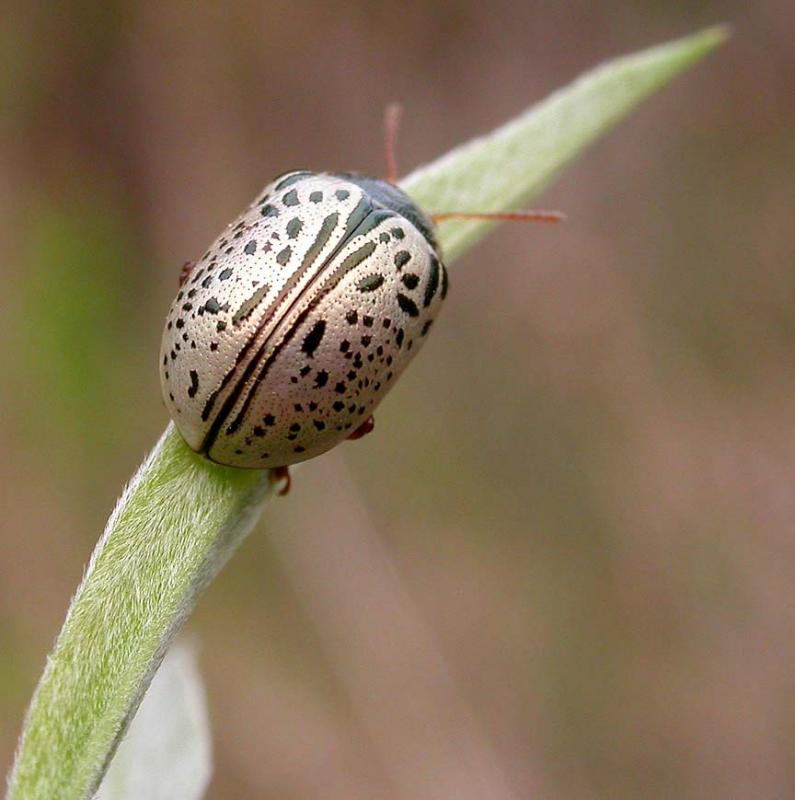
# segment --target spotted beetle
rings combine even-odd
[[[235,467],[272,468],[284,476],[289,465],[320,455],[345,439],[357,438],[373,430],[372,412],[423,344],[448,291],[448,278],[435,232],[435,223],[449,217],[558,221],[557,212],[520,212],[509,214],[446,213],[428,216],[396,185],[394,153],[398,108],[391,106],[386,116],[388,180],[351,173],[288,172],[274,180],[222,234],[198,262],[183,266],[179,290],[167,317],[161,348],[161,385],[167,409],[188,445],[214,462]]]

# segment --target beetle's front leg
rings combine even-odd
[[[180,271],[179,280],[179,285],[180,287],[184,285],[194,268],[197,262],[190,261],[186,261],[182,266]]]
[[[281,482],[283,482],[282,487],[276,492],[280,496],[284,496],[289,493],[291,486],[291,478],[288,465],[279,467],[272,468],[270,474],[270,482],[275,486]]]

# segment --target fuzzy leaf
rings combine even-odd
[[[7,796],[14,800],[70,800],[93,796],[113,753],[174,636],[195,605],[197,597],[253,526],[270,488],[268,473],[219,467],[192,453],[171,424],[121,497],[96,548],[31,703]]]
[[[402,186],[422,208],[429,212],[467,211],[496,212],[518,209],[542,192],[561,170],[592,142],[612,127],[641,101],[725,41],[729,32],[721,25],[700,33],[609,62],[587,73],[494,132],[460,146],[431,164],[417,170],[402,181]],[[441,223],[440,233],[447,262],[458,257],[484,236],[493,223],[455,220]]]

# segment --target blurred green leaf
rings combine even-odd
[[[133,260],[129,232],[119,215],[107,211],[114,203],[98,201],[94,203],[85,199],[69,204],[40,204],[31,215],[24,239],[29,245],[21,255],[20,302],[14,327],[19,340],[15,353],[30,381],[16,388],[15,399],[24,406],[25,415],[41,421],[31,429],[31,435],[41,436],[44,442],[62,440],[71,463],[91,461],[103,444],[97,430],[116,430],[125,401],[124,358],[119,358],[119,343],[130,339],[126,334],[131,314],[130,287],[125,284],[123,267]],[[91,185],[91,196],[97,195],[97,185]],[[108,403],[108,396],[117,398],[116,403]]]
[[[198,800],[203,796],[211,774],[211,748],[209,724],[203,688],[194,650],[183,642],[178,642],[168,652],[113,759],[95,800]]]

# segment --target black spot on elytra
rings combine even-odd
[[[209,288],[214,278],[212,275],[207,275],[201,283],[202,287],[206,289]]]
[[[319,370],[316,374],[315,379],[315,388],[322,388],[327,384],[329,376],[327,371],[323,370]]]
[[[182,318],[178,318],[176,322],[176,326],[178,330],[184,327],[184,321]]]
[[[288,245],[283,248],[276,256],[276,260],[279,265],[284,266],[288,263],[292,253],[292,248]]]
[[[299,200],[297,192],[294,188],[288,192],[282,197],[282,201],[285,206],[291,207],[299,205]]]
[[[286,230],[287,234],[289,238],[294,239],[298,236],[303,227],[303,221],[297,217],[290,220],[287,225]]]
[[[335,190],[335,195],[338,199],[342,201],[346,199],[350,196],[350,192],[346,190],[341,189],[336,191]]]
[[[344,353],[348,351],[350,347],[350,342],[347,340],[343,340],[340,344],[340,348],[339,346],[340,352]]]
[[[395,227],[390,229],[390,232],[396,239],[401,240],[406,236],[402,228]]]
[[[294,410],[301,413],[303,412],[303,408],[302,404],[298,403],[294,403]]]
[[[298,423],[294,423],[290,426],[289,430],[292,432],[296,432],[300,431],[301,427],[302,426]]]
[[[356,378],[357,372],[353,370],[349,370],[346,376],[349,380],[353,381]]]
[[[326,321],[322,319],[317,321],[311,330],[304,339],[301,349],[305,353],[310,357],[313,357],[315,351],[322,341],[326,327]]]
[[[305,448],[302,446],[298,445],[293,448],[294,452],[299,453],[305,452]]]
[[[351,325],[357,324],[358,318],[358,314],[356,310],[350,310],[346,315],[346,321]]]
[[[228,267],[221,271],[218,277],[220,281],[226,281],[233,274],[233,270]]]
[[[360,292],[365,293],[374,291],[384,284],[385,279],[383,275],[379,274],[371,274],[361,279],[357,284],[357,288]]]
[[[370,335],[366,335],[361,337],[361,344],[365,347],[369,346],[371,342],[372,338]]]
[[[188,397],[193,398],[196,394],[199,387],[199,383],[198,374],[196,370],[190,370],[190,374],[191,384],[188,390]]]
[[[318,406],[317,402],[311,401],[309,404],[309,410],[313,412],[317,410]]]
[[[401,280],[408,290],[412,290],[416,288],[419,282],[419,276],[413,273],[407,273],[403,275]]]
[[[260,426],[255,426],[253,429],[253,433],[255,437],[261,438],[265,436],[265,429]]]
[[[300,373],[301,377],[305,377],[311,371],[311,367],[309,365],[305,365],[305,366],[301,368]]]
[[[323,199],[323,193],[320,191],[313,191],[309,196],[309,200],[314,203],[320,203]]]
[[[321,420],[314,419],[313,423],[315,427],[318,431],[321,431],[325,429],[325,423]]]
[[[248,298],[244,301],[232,317],[232,324],[238,326],[252,314],[259,306],[270,290],[270,284],[263,284]]]
[[[311,171],[301,170],[290,172],[276,180],[280,181],[275,185],[274,190],[279,191],[303,180],[312,175]]]
[[[346,390],[346,384],[343,382],[338,382],[335,386],[335,392],[342,394],[344,394]]]
[[[267,426],[273,426],[275,423],[275,415],[268,413],[263,418],[263,423]]]
[[[400,347],[401,349],[404,339],[404,332],[402,328],[400,328],[396,336],[396,343],[399,349]]]
[[[374,320],[373,316],[364,315],[362,318],[363,325],[366,327],[372,327]]]
[[[399,272],[409,261],[410,261],[411,257],[410,253],[406,251],[400,251],[394,255],[394,263]]]
[[[404,313],[411,317],[417,317],[419,313],[419,310],[416,304],[412,299],[401,293],[398,293],[397,298],[398,305]]]
[[[218,342],[213,341],[210,345],[210,350],[213,352],[217,351],[218,347]]]
[[[216,297],[212,297],[204,303],[204,308],[206,312],[214,315],[218,313],[221,309],[219,302]]]
[[[216,326],[217,332],[223,332],[226,328],[227,327],[226,322],[222,321],[218,321],[217,325]]]
[[[441,298],[444,299],[447,294],[449,286],[448,281],[448,275],[446,267],[442,263],[441,268],[441,277],[442,281],[441,294]]]
[[[342,411],[344,408],[344,403],[341,401],[335,401],[332,406],[333,409],[338,412]]]
[[[385,244],[389,242],[390,240],[390,236],[388,233],[384,232],[379,235],[379,240],[380,242]]]
[[[430,329],[433,323],[433,320],[427,320],[424,324],[422,329],[421,332],[421,336],[425,336]]]
[[[248,255],[252,255],[256,252],[257,244],[256,240],[252,239],[245,245],[244,249],[244,253]]]
[[[439,286],[440,274],[440,261],[434,256],[432,256],[431,261],[429,278],[425,289],[423,305],[425,307],[429,306]]]

